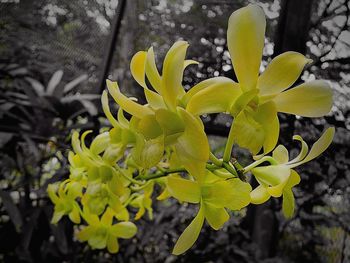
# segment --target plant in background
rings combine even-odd
[[[283,197],[283,212],[286,217],[294,216],[294,199],[292,188],[300,182],[300,177],[294,168],[319,156],[331,144],[335,128],[328,128],[309,151],[307,145],[299,135],[293,138],[301,142],[301,153],[291,161],[287,150],[283,145],[276,146],[279,135],[279,124],[277,112],[282,112],[310,117],[318,117],[329,113],[332,103],[332,92],[326,81],[312,81],[287,90],[294,83],[309,60],[299,53],[288,52],[276,57],[262,74],[258,76],[264,41],[266,19],[263,12],[257,5],[250,5],[233,13],[230,17],[228,31],[228,46],[239,83],[225,77],[217,77],[200,82],[186,93],[182,86],[183,71],[187,66],[197,62],[185,59],[188,44],[184,41],[178,41],[168,51],[163,64],[162,75],[157,70],[153,49],[136,53],[131,62],[131,73],[143,89],[147,100],[147,105],[141,105],[121,93],[116,82],[107,80],[108,91],[103,92],[102,101],[104,113],[112,125],[111,129],[98,135],[88,148],[84,142],[89,130],[80,137],[78,131],[72,134],[73,152],[69,156],[71,176],[56,187],[48,187],[49,195],[55,204],[54,223],[66,214],[75,224],[88,223],[81,227],[78,237],[80,241],[87,241],[92,248],[99,249],[107,248],[112,254],[119,250],[117,238],[132,238],[136,233],[136,226],[131,221],[130,213],[136,209],[135,221],[146,214],[152,219],[152,194],[156,184],[164,190],[157,199],[162,200],[172,197],[179,201],[198,205],[198,213],[179,238],[172,252],[177,255],[183,253],[194,244],[205,221],[217,231],[230,217],[229,211],[242,209],[251,203],[256,204],[264,203],[271,197]],[[228,113],[234,117],[222,160],[211,151],[200,115],[206,113]],[[255,161],[244,167],[238,161],[239,156],[231,157],[233,144],[249,149]],[[108,100],[109,93],[120,107],[116,118],[111,112]],[[252,190],[250,183],[253,176],[260,185]],[[124,111],[131,115],[130,121],[125,118]],[[272,156],[266,155],[272,151]]]

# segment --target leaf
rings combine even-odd
[[[98,115],[97,114],[98,112],[96,106],[91,101],[85,100],[81,100],[80,102],[84,107],[88,113],[92,116]]]
[[[64,94],[68,93],[69,92],[82,82],[86,80],[87,80],[88,76],[87,74],[84,74],[80,76],[73,80],[69,82],[65,85],[63,90]]]
[[[17,231],[21,231],[20,230],[23,224],[22,217],[20,212],[18,208],[15,204],[13,200],[8,192],[2,191],[0,188],[0,195],[1,201],[3,204],[9,216]]]
[[[38,96],[42,96],[44,94],[44,90],[45,88],[38,80],[31,78],[27,77],[29,78],[26,78],[26,79],[31,85],[35,91]]]
[[[46,92],[49,95],[53,95],[54,92],[57,86],[60,82],[62,78],[63,74],[63,71],[61,70],[59,70],[55,72],[51,78],[48,84]]]

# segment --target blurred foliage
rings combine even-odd
[[[264,229],[255,230],[253,207],[249,207],[227,223],[223,231],[216,232],[204,227],[195,248],[179,258],[169,254],[176,239],[195,213],[191,206],[181,208],[173,201],[159,204],[155,209],[153,221],[144,220],[140,221],[138,235],[131,241],[121,242],[124,250],[114,257],[104,252],[91,251],[86,245],[75,241],[73,224],[64,220],[56,226],[51,225],[52,205],[47,198],[46,185],[68,176],[66,158],[71,129],[92,129],[97,131],[105,125],[94,102],[101,65],[118,1],[109,0],[49,1],[38,0],[34,1],[0,1],[0,170],[0,261],[9,262],[203,262],[346,262],[350,260],[349,214],[350,186],[349,157],[350,133],[350,90],[350,61],[349,0],[329,0],[313,1],[305,53],[315,61],[305,72],[302,80],[323,79],[331,80],[334,91],[335,105],[330,116],[312,121],[301,118],[292,119],[280,114],[282,132],[288,135],[280,141],[290,148],[297,147],[291,140],[291,134],[299,134],[309,141],[315,140],[327,125],[337,126],[336,138],[330,149],[320,158],[299,170],[303,180],[296,190],[297,214],[293,219],[286,221],[279,215],[280,202],[271,203],[277,222],[273,231],[272,249],[267,256],[262,258],[257,240],[257,233],[264,238]],[[199,67],[188,70],[185,76],[185,83],[187,88],[205,78],[219,75],[234,77],[226,45],[226,21],[232,11],[246,5],[248,1],[206,0],[151,0],[147,1],[135,0],[127,3],[109,77],[119,81],[126,94],[142,98],[130,77],[128,61],[137,50],[144,50],[153,45],[157,53],[164,54],[171,44],[181,37],[190,43],[189,57],[200,61]],[[273,55],[279,15],[283,6],[279,0],[258,1],[269,18],[262,70]],[[204,116],[209,125],[209,131],[213,136],[212,142],[219,150],[223,143],[219,136],[227,133],[227,124],[231,119],[224,115]]]

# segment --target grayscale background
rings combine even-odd
[[[0,262],[131,262],[135,263],[178,262],[260,262],[343,263],[350,262],[350,173],[349,169],[350,143],[350,5],[348,0],[279,0],[257,1],[227,0],[0,0]],[[109,126],[102,113],[99,100],[106,78],[118,81],[123,92],[144,102],[142,90],[131,77],[128,63],[135,52],[154,46],[159,68],[166,51],[176,40],[183,39],[190,43],[188,57],[200,62],[198,67],[192,66],[185,72],[184,83],[186,89],[206,78],[217,76],[225,76],[235,79],[226,44],[226,33],[228,18],[232,11],[254,2],[264,8],[267,18],[267,29],[262,70],[273,57],[287,50],[301,52],[314,61],[303,73],[299,82],[317,79],[326,79],[331,83],[334,94],[334,105],[330,114],[323,118],[309,119],[280,114],[281,128],[280,142],[297,154],[298,144],[292,141],[292,134],[300,134],[307,142],[314,142],[326,127],[336,126],[336,134],[333,144],[321,157],[297,169],[303,180],[295,189],[296,203],[296,216],[286,221],[281,214],[281,200],[275,199],[261,206],[250,206],[232,216],[221,231],[215,231],[205,225],[195,246],[182,256],[172,256],[171,251],[177,238],[191,220],[196,211],[194,206],[181,206],[173,200],[154,203],[154,220],[143,219],[138,222],[139,231],[135,239],[122,241],[119,254],[111,255],[104,251],[91,250],[86,243],[79,243],[74,237],[74,225],[65,218],[56,227],[50,224],[53,206],[47,198],[46,189],[48,184],[66,178],[68,174],[67,155],[70,148],[70,134],[73,129],[85,130],[92,129],[97,134],[100,128]],[[210,140],[217,153],[221,152],[231,119],[226,114],[203,116]],[[243,163],[250,161],[245,151],[238,151]]]

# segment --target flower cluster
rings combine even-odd
[[[239,210],[250,204],[261,204],[273,197],[283,197],[283,212],[286,217],[294,216],[294,198],[292,188],[300,182],[300,177],[294,168],[317,157],[331,144],[335,128],[328,128],[310,149],[299,135],[293,138],[301,142],[301,153],[290,161],[287,149],[281,145],[276,146],[279,136],[279,122],[277,113],[281,112],[308,117],[319,117],[329,113],[332,103],[332,92],[327,82],[319,80],[308,82],[289,89],[298,78],[309,59],[296,52],[286,52],[274,58],[263,73],[259,75],[264,39],[266,21],[262,9],[255,5],[250,5],[234,12],[229,19],[227,43],[238,82],[224,77],[210,78],[199,83],[186,92],[181,84],[185,67],[198,62],[185,59],[188,43],[184,41],[175,42],[166,55],[161,73],[157,70],[153,48],[136,53],[131,61],[130,69],[134,78],[143,89],[147,101],[145,105],[138,104],[135,99],[127,97],[121,93],[117,83],[107,80],[108,91],[102,93],[103,110],[112,127],[109,131],[99,134],[88,147],[84,142],[89,130],[80,135],[77,131],[72,134],[73,152],[69,152],[70,172],[69,179],[48,187],[49,196],[55,205],[52,222],[57,223],[65,214],[76,224],[84,223],[77,236],[80,241],[87,241],[93,249],[107,248],[110,253],[119,252],[117,238],[131,238],[138,232],[135,224],[130,221],[138,220],[146,213],[152,219],[152,193],[157,184],[163,191],[156,199],[161,200],[172,197],[179,201],[198,205],[198,213],[181,235],[172,252],[177,255],[186,251],[194,244],[205,221],[216,231],[231,217],[229,211]],[[232,115],[233,120],[222,160],[218,158],[211,152],[200,114],[225,113]],[[241,147],[249,149],[255,161],[243,168],[231,155],[234,143]],[[109,95],[120,106],[116,117],[109,106]],[[253,190],[247,178],[256,178],[259,186]],[[125,118],[124,111],[131,115],[130,119]]]

